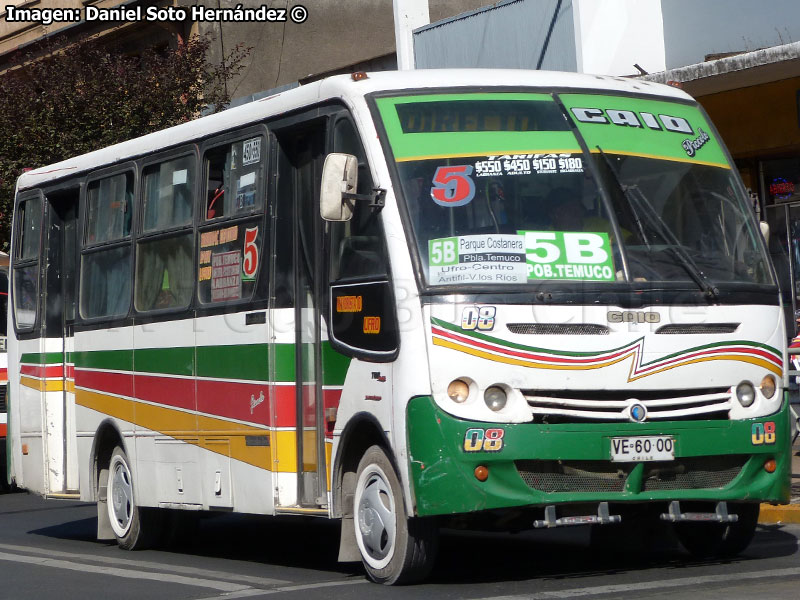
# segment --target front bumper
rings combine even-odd
[[[437,407],[431,397],[413,397],[407,406],[409,458],[416,516],[468,513],[493,509],[558,504],[604,502],[662,502],[674,500],[713,500],[788,503],[790,495],[791,446],[788,401],[784,401],[780,410],[771,416],[735,421],[680,421],[637,423],[590,423],[551,425],[473,422],[452,417]],[[611,437],[671,435],[675,443],[675,461],[661,462],[611,463]],[[474,473],[477,466],[488,467],[488,480],[479,482]],[[772,474],[766,471],[763,463],[774,458],[777,468]]]

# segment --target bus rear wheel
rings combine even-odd
[[[354,498],[354,523],[356,539],[368,577],[375,582],[389,585],[413,583],[422,580],[429,574],[434,562],[438,536],[436,528],[430,520],[417,518],[408,518],[405,508],[401,485],[392,463],[381,446],[375,445],[367,450],[359,463]]]
[[[119,546],[126,550],[136,550],[148,548],[154,545],[159,533],[158,519],[160,515],[156,509],[150,509],[137,506],[135,500],[132,474],[128,458],[124,450],[119,447],[115,447],[112,453],[110,461],[107,488],[107,504],[109,520]]]
[[[738,555],[748,547],[754,536],[758,520],[760,505],[756,503],[728,504],[729,513],[738,514],[739,520],[735,522],[726,524],[714,523],[675,523],[675,533],[682,546],[693,556],[698,558],[721,557],[732,557]]]

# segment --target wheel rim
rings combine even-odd
[[[112,528],[118,537],[124,537],[130,528],[133,514],[133,490],[130,471],[125,461],[120,456],[115,456],[111,464],[108,484],[107,497],[108,511]]]
[[[360,474],[356,489],[356,538],[364,560],[372,567],[378,569],[385,567],[390,561],[394,553],[396,533],[396,513],[394,499],[390,485],[383,470],[376,465],[371,465]]]

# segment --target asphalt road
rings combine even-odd
[[[160,551],[124,552],[112,544],[94,541],[96,507],[82,503],[40,499],[26,493],[0,495],[0,599],[74,600],[107,599],[200,600],[250,598],[354,599],[413,598],[504,600],[590,598],[748,599],[761,597],[796,600],[800,595],[800,525],[762,525],[746,555],[735,560],[703,561],[693,560],[666,536],[650,541],[647,548],[626,548],[613,541],[590,547],[588,529],[581,527],[516,534],[485,534],[445,531],[437,565],[429,583],[410,587],[390,588],[367,583],[359,565],[337,564],[338,524],[309,518],[271,518],[225,515],[203,520],[195,536]]]

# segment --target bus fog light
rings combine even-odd
[[[478,481],[483,482],[487,480],[489,475],[489,469],[485,466],[481,465],[476,467],[474,471],[474,475]]]
[[[500,386],[491,386],[484,391],[484,400],[488,408],[496,412],[501,410],[505,407],[507,400],[507,394]]]
[[[469,385],[464,381],[460,379],[455,379],[448,386],[447,392],[450,399],[457,403],[462,403],[466,401],[469,395]]]
[[[769,399],[775,394],[776,388],[776,383],[775,378],[771,375],[767,375],[762,379],[760,387],[762,393],[765,397]]]
[[[746,381],[739,384],[736,389],[736,395],[738,400],[743,407],[748,407],[753,404],[755,397],[755,389],[751,383]]]

